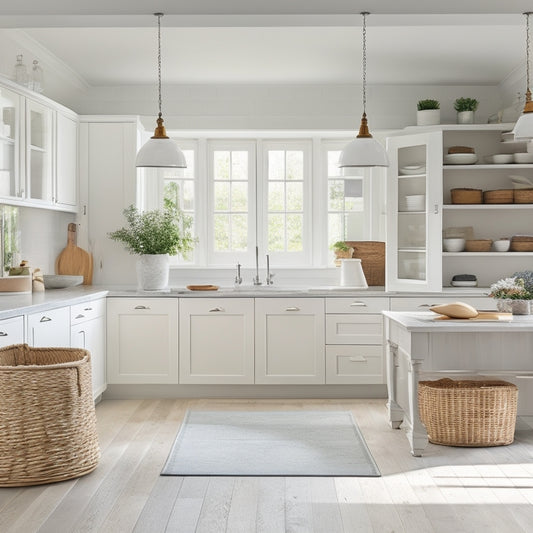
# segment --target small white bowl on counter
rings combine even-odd
[[[77,286],[83,284],[83,276],[71,275],[52,275],[43,275],[43,278],[45,289],[59,289]]]

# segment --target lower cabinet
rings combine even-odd
[[[383,321],[381,311],[388,309],[388,298],[375,297],[377,298],[326,298],[326,384],[384,384],[384,354]]]
[[[30,346],[37,347],[70,347],[70,306],[50,310],[40,313],[36,313],[27,315],[27,342]]]
[[[11,318],[0,320],[0,348],[15,344],[19,344],[24,343],[25,336],[24,335],[24,316],[18,316]]]
[[[419,297],[391,297],[390,311],[428,311],[431,306],[460,301],[469,304],[479,310],[497,310],[495,299],[487,297],[471,297],[462,295],[456,296],[448,296],[444,297],[439,295],[434,296]]]
[[[71,340],[71,346],[74,348],[82,348],[90,351],[93,397],[96,398],[104,392],[106,387],[106,299],[100,299],[76,305],[70,307],[71,314],[70,318],[71,328],[70,332]]]
[[[190,299],[181,299],[179,305],[179,382],[183,384],[254,384],[254,300],[250,298],[192,298]]]
[[[324,298],[255,298],[255,383],[262,384],[325,384],[325,339],[324,316]]]
[[[178,298],[114,298],[107,298],[107,380],[109,384],[153,384],[178,383]]]

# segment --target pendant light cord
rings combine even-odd
[[[162,92],[161,71],[161,17],[164,15],[161,13],[156,13],[158,20],[158,99],[159,117],[162,117]]]
[[[530,92],[530,32],[529,17],[531,12],[525,13],[526,17],[526,73],[527,91]]]
[[[363,19],[362,32],[362,38],[363,36],[362,45],[362,94],[363,108],[363,112],[366,116],[366,68],[367,64],[366,53],[367,52],[366,47],[366,17],[368,14],[368,12],[362,12]]]

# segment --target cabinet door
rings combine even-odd
[[[51,109],[30,99],[26,99],[26,198],[35,201],[43,201],[47,203],[52,203],[53,194],[52,187],[52,141],[53,113]]]
[[[20,167],[21,97],[15,93],[0,86],[0,196],[6,198],[15,198],[20,197],[21,193],[20,178],[21,174]]]
[[[19,344],[24,342],[24,318],[21,316],[0,320],[0,348],[15,344]]]
[[[130,383],[178,383],[178,300],[173,298],[156,298],[148,299],[126,298],[107,298],[107,376],[109,384]]]
[[[387,273],[386,282],[387,290],[440,291],[442,286],[441,234],[442,222],[441,214],[442,206],[442,131],[428,133],[387,138],[387,149],[390,161],[388,170],[387,187],[388,208],[387,217]]]
[[[54,200],[57,205],[63,207],[76,209],[78,198],[78,162],[77,158],[78,150],[78,122],[58,112],[56,122],[56,172]]]
[[[239,298],[200,298],[198,299],[181,299],[179,306],[180,319],[179,346],[180,383],[191,383],[252,384],[254,380],[254,300]]]
[[[27,341],[29,345],[36,347],[70,347],[70,310],[68,306],[63,308],[55,309],[39,313],[30,314],[27,318]]]
[[[324,300],[316,298],[256,298],[255,303],[255,382],[265,384],[325,384],[325,342],[324,319]]]

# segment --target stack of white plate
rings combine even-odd
[[[468,153],[455,153],[451,154],[444,154],[444,165],[467,165],[474,164],[478,161],[478,157],[476,154]]]
[[[425,211],[425,195],[407,195],[405,198],[405,205],[406,211]]]

